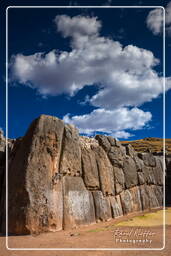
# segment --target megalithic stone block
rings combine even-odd
[[[126,188],[130,188],[137,185],[138,183],[138,176],[136,167],[135,162],[131,157],[127,156],[124,160],[124,162],[123,171],[125,176],[125,180]]]
[[[84,180],[86,187],[90,190],[100,190],[100,185],[98,168],[96,160],[95,154],[91,148],[91,144],[92,146],[95,142],[96,143],[94,139],[84,138],[86,137],[81,137],[80,139],[82,163],[82,169]]]
[[[129,190],[132,196],[133,206],[133,210],[134,212],[141,211],[142,211],[142,207],[141,198],[140,191],[138,186],[134,186],[136,187],[130,188],[130,190]]]
[[[81,164],[81,150],[79,142],[79,134],[77,129],[73,126],[72,125],[66,124],[64,130],[64,134],[62,144],[62,150],[60,162],[60,173],[66,174],[74,176],[80,176],[82,171]]]
[[[115,196],[111,196],[110,199],[110,203],[112,211],[112,217],[115,218],[122,216],[123,216],[122,206],[121,204],[120,197],[118,194],[117,196],[113,197]]]
[[[70,228],[74,228],[80,225],[87,225],[93,223],[95,223],[95,214],[93,198],[91,192],[87,190],[85,186],[81,177],[76,177],[66,176],[63,178],[64,200],[64,229]]]
[[[114,175],[113,171],[113,167],[110,162],[105,152],[101,146],[92,146],[92,149],[95,154],[97,164],[98,168],[99,178],[100,182],[100,186],[103,193],[103,195],[115,195]]]
[[[14,159],[10,163],[9,169],[8,194],[8,221],[9,225],[8,228],[10,233],[22,234],[29,233],[39,233],[51,229],[53,224],[53,229],[56,230],[62,229],[61,218],[56,216],[61,216],[61,207],[57,208],[52,205],[56,204],[55,200],[59,200],[58,205],[61,205],[62,198],[61,193],[61,184],[54,184],[54,174],[59,172],[59,162],[61,151],[62,140],[64,128],[64,123],[57,118],[49,116],[42,115],[32,123],[26,134],[23,138],[17,151]]]
[[[131,193],[128,189],[123,191],[122,191],[120,195],[121,199],[121,202],[124,215],[125,214],[131,213],[133,210],[134,205],[133,204],[133,198]]]
[[[111,210],[109,198],[104,197],[101,191],[94,191],[92,192],[93,194],[95,206],[96,218],[97,221],[106,221],[110,219],[111,219],[112,215],[111,214]]]

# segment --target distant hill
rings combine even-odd
[[[131,144],[136,151],[141,152],[145,152],[149,151],[154,152],[162,152],[163,150],[163,139],[159,138],[152,137],[148,137],[143,139],[131,141],[119,141],[123,144]],[[169,153],[171,153],[171,139],[166,139],[165,141],[166,147],[166,151]]]

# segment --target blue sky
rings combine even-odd
[[[9,12],[9,66],[9,138],[23,136],[32,120],[42,114],[54,115],[67,122],[75,124],[83,134],[93,135],[97,133],[105,133],[123,139],[137,139],[147,137],[162,137],[163,132],[162,121],[162,106],[163,102],[161,81],[163,66],[163,44],[160,24],[156,24],[155,16],[160,14],[162,10],[158,9],[159,13],[150,12],[154,9],[121,9],[105,8],[99,9],[77,8],[27,9],[11,8]],[[5,42],[1,42],[2,59],[1,60],[2,78],[0,86],[1,100],[1,113],[0,126],[5,131],[5,112],[4,105],[5,85],[4,81],[5,73],[5,53],[4,48]],[[91,5],[129,5],[152,5],[167,5],[170,1],[159,1],[91,1]],[[168,13],[166,45],[166,77],[171,77],[171,72],[169,68],[169,58],[171,58],[171,34],[169,30],[169,15]],[[170,128],[170,117],[169,112],[171,91],[167,91],[166,96],[166,137],[171,137]],[[47,1],[27,1],[7,1],[6,5],[46,5]],[[75,4],[79,5],[79,1],[58,1],[58,5]],[[81,1],[81,5],[88,5],[88,1]],[[0,17],[4,23],[2,34],[5,30],[4,17]],[[48,1],[47,5],[54,5],[54,1]],[[166,86],[171,87],[171,83],[169,79]],[[6,9],[5,5],[0,8]]]

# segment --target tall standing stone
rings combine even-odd
[[[57,230],[62,229],[62,221],[60,216],[62,215],[62,201],[61,186],[58,182],[54,185],[54,178],[59,171],[59,161],[61,152],[62,140],[64,128],[64,123],[57,118],[49,116],[42,115],[32,123],[26,134],[23,138],[17,151],[14,159],[10,163],[9,169],[8,194],[8,202],[9,210],[8,212],[9,232],[18,234],[25,233],[37,233],[49,230],[50,229]],[[57,203],[60,207],[54,207]]]

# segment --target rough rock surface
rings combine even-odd
[[[8,193],[8,214],[9,232],[18,234],[23,233],[38,233],[51,230],[53,225],[53,230],[57,230],[62,229],[61,214],[61,210],[58,204],[61,204],[61,198],[57,192],[61,190],[61,186],[58,181],[59,165],[64,127],[64,123],[60,120],[56,118],[42,115],[32,123],[26,134],[23,138],[16,153],[14,158],[10,162],[9,168]]]
[[[68,124],[66,124],[64,130],[64,134],[62,143],[62,147],[60,163],[59,162],[60,168],[60,173],[66,174],[74,176],[80,176],[81,172],[82,172],[81,165],[81,151],[79,143],[79,135],[78,131],[75,127]]]
[[[95,210],[97,222],[99,220],[103,221],[107,221],[107,220],[111,219],[111,209],[109,199],[108,197],[104,197],[101,191],[96,191],[92,192],[93,194],[95,206]]]
[[[95,213],[93,200],[92,193],[86,189],[86,188],[81,177],[78,177],[66,176],[65,175],[63,184],[64,188],[63,190],[64,194],[64,228],[73,228],[79,225],[95,223]]]
[[[98,168],[95,152],[91,149],[91,145],[93,144],[97,145],[97,143],[94,139],[84,138],[80,137],[81,154],[82,160],[82,168],[83,176],[86,187],[90,190],[99,190],[100,188],[100,184]]]
[[[106,221],[111,218],[115,218],[131,212],[146,210],[162,206],[163,200],[163,184],[164,170],[162,156],[154,155],[150,153],[136,153],[131,145],[121,145],[119,141],[110,136],[98,135],[94,138],[79,136],[77,129],[71,125],[65,123],[60,119],[51,116],[41,115],[31,125],[24,137],[14,140],[9,140],[8,147],[9,156],[8,163],[8,229],[9,233],[21,234],[38,233],[49,231],[56,231],[71,228],[75,228],[80,225],[88,225],[97,221]],[[5,214],[5,154],[6,148],[2,132],[0,135],[0,176],[1,180],[0,199],[0,205],[2,210],[0,214],[0,229],[4,232]],[[170,168],[171,161],[168,159],[165,167]]]

